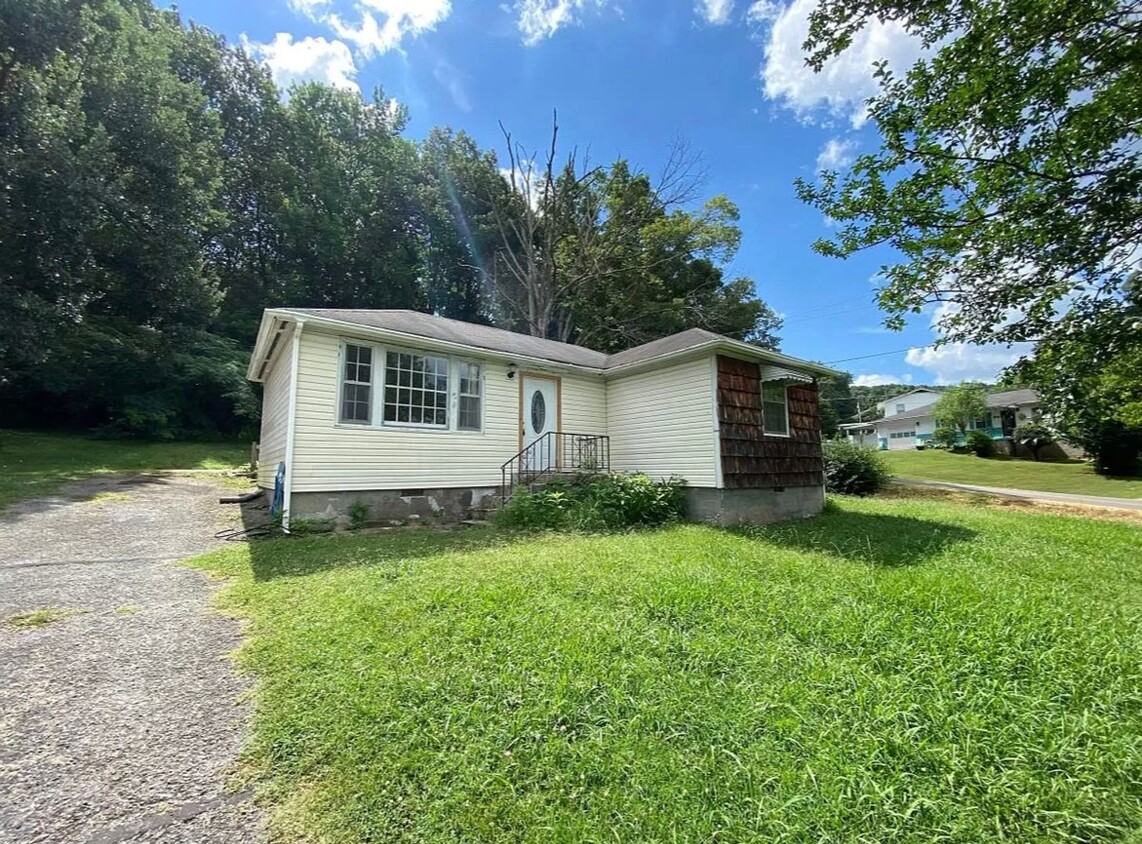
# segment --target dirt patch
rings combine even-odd
[[[1052,514],[1142,525],[1142,511],[1037,500],[916,486],[893,485],[879,493],[878,497],[895,498],[919,498],[1001,509],[1014,509]]]

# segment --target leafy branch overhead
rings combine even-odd
[[[1142,123],[1142,2],[1104,0],[825,0],[814,11],[806,47],[811,67],[817,70],[847,47],[855,33],[876,19],[899,21],[928,47],[925,57],[903,75],[896,75],[882,62],[875,71],[881,89],[868,108],[881,136],[881,149],[858,158],[849,174],[826,173],[819,182],[798,181],[798,195],[841,224],[838,235],[814,246],[821,254],[845,257],[872,246],[890,245],[903,257],[885,268],[880,300],[895,325],[928,302],[951,301],[958,306],[943,323],[948,339],[979,342],[1035,339],[1050,331],[1059,313],[1117,300],[1141,257],[1136,248],[1142,236],[1142,167],[1138,134]]]
[[[926,48],[921,60],[901,76],[882,63],[875,68],[880,90],[867,107],[880,136],[880,149],[859,157],[848,173],[825,172],[818,181],[798,180],[798,195],[840,224],[836,236],[815,243],[818,253],[844,258],[871,247],[891,247],[895,259],[883,268],[879,301],[890,327],[902,328],[906,316],[939,302],[943,340],[985,343],[1036,340],[1035,352],[1007,375],[1039,390],[1046,415],[1066,438],[1088,450],[1100,472],[1135,472],[1142,441],[1142,383],[1137,374],[1142,354],[1142,320],[1138,315],[1138,281],[1142,247],[1142,0],[822,0],[812,13],[806,47],[810,69],[818,71],[850,45],[855,34],[874,21],[897,21]]]

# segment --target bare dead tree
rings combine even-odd
[[[557,254],[561,243],[570,236],[586,234],[588,227],[574,225],[573,197],[580,187],[597,172],[579,164],[577,150],[573,149],[561,166],[557,167],[559,130],[557,112],[553,112],[552,132],[549,146],[541,160],[536,152],[529,153],[501,123],[507,150],[509,169],[506,176],[511,188],[511,207],[492,201],[492,210],[501,241],[491,281],[499,302],[524,324],[530,334],[567,342],[573,331],[571,302],[582,277],[577,273],[559,272]]]
[[[557,112],[553,112],[551,139],[542,157],[519,143],[501,122],[509,166],[505,176],[511,189],[506,205],[502,197],[488,197],[500,241],[488,280],[500,308],[531,335],[568,342],[574,331],[575,304],[598,282],[622,273],[651,272],[672,257],[618,256],[624,240],[607,235],[617,227],[641,228],[648,219],[609,219],[605,196],[596,183],[607,176],[606,168],[591,166],[589,156],[574,149],[559,164]],[[631,175],[648,178],[653,213],[666,213],[696,200],[707,175],[701,158],[683,138],[675,139],[657,180],[639,171]],[[641,213],[624,208],[620,213]]]
[[[665,208],[687,205],[695,201],[700,195],[701,190],[708,179],[708,168],[701,153],[695,150],[687,139],[677,135],[671,143],[666,160],[653,187],[654,193],[659,203]]]

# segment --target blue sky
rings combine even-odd
[[[948,346],[933,348],[932,315],[917,316],[903,333],[885,331],[873,302],[875,273],[892,255],[884,250],[841,261],[816,256],[810,244],[830,231],[820,213],[796,200],[793,179],[813,176],[821,166],[844,168],[858,151],[876,145],[875,130],[863,122],[863,101],[873,90],[869,67],[877,57],[904,68],[918,55],[918,45],[895,25],[874,26],[862,33],[847,52],[818,75],[804,68],[800,48],[812,0],[624,0],[181,0],[183,17],[222,33],[268,64],[280,83],[316,78],[370,95],[375,85],[411,108],[410,137],[419,138],[436,124],[462,128],[504,157],[500,121],[532,149],[548,141],[552,109],[558,109],[562,147],[588,149],[595,164],[625,156],[634,166],[656,173],[675,138],[684,138],[702,155],[708,172],[705,194],[726,193],[741,209],[742,246],[728,273],[753,277],[760,296],[785,317],[783,352],[843,364],[862,382],[953,383],[966,378],[990,379],[1017,355],[1006,349]]]

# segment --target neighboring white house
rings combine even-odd
[[[881,402],[876,405],[882,417],[902,414],[931,405],[940,397],[939,391],[926,388],[917,388],[908,392]]]
[[[882,402],[876,406],[884,413],[883,419],[862,423],[850,423],[839,426],[850,440],[876,446],[882,450],[910,449],[931,439],[938,425],[933,415],[939,392],[926,389],[918,389]],[[1024,389],[992,393],[987,396],[987,412],[984,417],[969,423],[969,430],[983,430],[996,441],[1010,437],[1018,425],[1036,417],[1039,400],[1035,390]]]
[[[344,516],[356,503],[367,507],[372,518],[402,518],[412,514],[460,519],[499,493],[521,471],[599,468],[685,478],[692,516],[717,522],[757,521],[820,512],[824,499],[816,377],[833,373],[830,369],[695,328],[611,356],[573,345],[409,311],[313,309],[270,309],[264,313],[247,377],[264,385],[258,485],[278,490],[285,525],[290,518]]]

